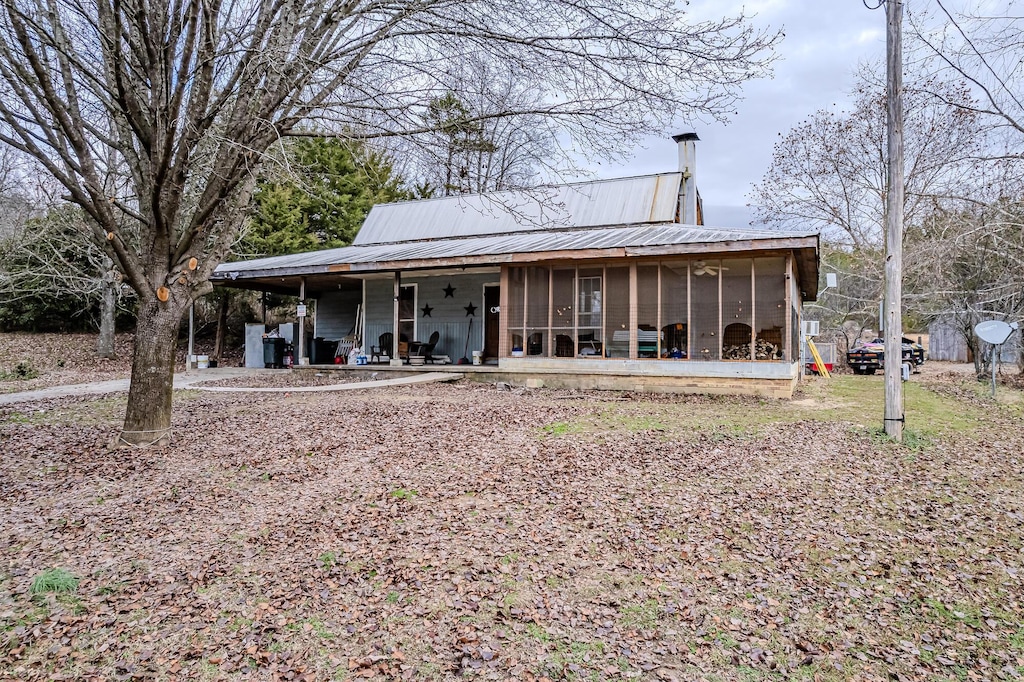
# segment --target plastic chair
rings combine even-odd
[[[381,356],[386,356],[390,358],[393,351],[393,346],[394,334],[391,332],[385,332],[379,336],[377,345],[371,347],[370,362],[383,363]]]
[[[440,332],[435,330],[430,336],[427,342],[419,344],[416,348],[413,354],[424,356],[424,362],[428,362],[434,365],[434,358],[432,354],[434,349],[440,338]]]

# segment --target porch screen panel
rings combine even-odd
[[[717,260],[691,261],[690,287],[692,288],[690,318],[693,329],[691,333],[692,348],[690,354],[691,359],[716,361],[721,358],[719,282],[721,262]]]
[[[688,261],[666,261],[661,263],[661,330],[663,335],[662,348],[662,356],[673,359],[686,359],[688,355],[688,298],[689,294]]]
[[[602,317],[603,313],[603,268],[582,268],[578,271],[576,312],[577,328],[577,343],[578,353],[585,356],[601,356],[603,351]]]
[[[727,259],[722,261],[722,323],[723,327],[722,338],[722,358],[728,360],[752,360],[753,329],[752,275],[753,259]]]
[[[754,259],[755,316],[755,359],[760,360],[784,360],[784,332],[786,316],[785,281],[785,260],[782,256]]]
[[[526,283],[525,269],[520,267],[511,267],[508,273],[508,310],[506,314],[509,338],[509,348],[513,351],[523,351],[525,336],[524,311],[525,281]]]
[[[575,282],[576,272],[574,267],[570,268],[554,268],[552,275],[552,301],[551,330],[554,356],[559,357],[572,357],[576,354],[575,343],[574,303],[575,297]]]
[[[605,286],[605,357],[627,358],[630,354],[630,312],[629,308],[630,294],[630,271],[628,267],[608,267],[606,269]]]
[[[659,308],[658,304],[659,292],[659,267],[655,264],[637,264],[637,292],[638,358],[655,358],[665,354],[660,341],[664,339],[664,335],[659,332]]]
[[[796,279],[794,276],[790,281],[790,288],[791,321],[792,327],[790,331],[791,336],[790,349],[790,353],[786,360],[792,362],[799,362],[801,358],[802,338],[802,325],[800,303],[800,292],[796,283]]]
[[[527,268],[526,279],[526,308],[525,353],[529,356],[548,356],[549,328],[549,268],[532,266]]]

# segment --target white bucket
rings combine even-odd
[[[197,369],[209,369],[209,355],[197,355],[196,358]]]
[[[472,351],[472,365],[482,365],[483,351]]]

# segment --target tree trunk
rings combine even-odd
[[[974,341],[973,336],[966,336],[966,343],[968,350],[968,355],[972,357],[976,375],[980,377],[984,377],[985,365],[980,346],[981,345]]]
[[[115,274],[112,270],[104,274],[100,303],[100,321],[99,336],[97,341],[96,356],[111,359],[115,357],[115,344],[116,290],[117,284]]]
[[[225,288],[222,292],[219,308],[213,353],[213,357],[217,362],[219,367],[226,334],[228,310],[230,301],[230,293]]]
[[[177,338],[183,309],[172,301],[165,303],[152,300],[140,304],[137,321],[131,380],[126,417],[120,438],[123,443],[137,446],[164,445],[170,442],[170,430],[174,366]]]

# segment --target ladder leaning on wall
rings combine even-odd
[[[818,350],[811,337],[807,335],[806,340],[808,348],[810,351],[815,363],[814,367],[819,375],[830,379],[830,374]]]

